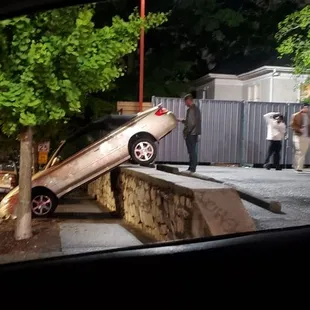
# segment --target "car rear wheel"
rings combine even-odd
[[[57,197],[50,191],[46,189],[34,189],[32,192],[32,200],[31,204],[32,216],[37,218],[40,217],[46,217],[51,216],[54,212],[58,204]]]
[[[154,162],[156,158],[157,154],[157,148],[156,144],[152,139],[148,138],[143,138],[139,139],[133,143],[132,144],[130,150],[131,150],[130,154],[132,159],[134,163],[142,165],[148,165]]]

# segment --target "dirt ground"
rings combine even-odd
[[[9,254],[39,253],[45,253],[61,251],[61,247],[59,231],[59,227],[57,221],[49,219],[45,220],[39,219],[41,220],[34,219],[32,222],[33,233],[33,237],[29,240],[17,241],[14,239],[14,235],[15,221],[11,220],[0,223],[0,255]]]

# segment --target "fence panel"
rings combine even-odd
[[[265,121],[263,115],[269,112],[279,112],[286,116],[287,112],[287,103],[255,102],[245,102],[244,117],[243,146],[243,158],[242,162],[250,164],[263,164],[265,160],[268,144],[266,140],[267,132],[267,126]],[[282,162],[286,161],[285,148],[282,148]]]
[[[253,164],[263,164],[266,156],[268,145],[266,140],[267,128],[263,115],[269,112],[280,112],[285,116],[288,129],[288,138],[283,144],[281,159],[281,163],[287,165],[291,165],[293,156],[292,130],[289,127],[291,115],[300,110],[300,104],[290,103],[250,102],[245,102],[209,100],[196,100],[196,104],[200,107],[202,116],[202,131],[201,140],[199,144],[199,163],[230,163]],[[182,133],[183,129],[183,125],[179,124],[177,128],[160,143],[158,156],[157,160],[161,162],[170,162],[183,163],[188,161],[188,155]],[[177,118],[184,118],[186,114],[186,107],[182,98],[169,98],[153,97],[152,101],[153,105],[161,104],[166,108],[174,112]],[[306,159],[306,164],[310,166],[310,151]]]
[[[243,102],[227,101],[203,100],[196,100],[196,104],[200,107],[202,118],[202,133],[199,145],[199,163],[205,163],[212,162],[239,163],[241,158],[241,121],[243,106]],[[188,162],[188,155],[182,133],[184,125],[180,124],[177,128],[160,143],[158,156],[157,160],[161,162]],[[167,98],[153,97],[153,104],[156,105],[160,103],[166,108],[174,112],[177,118],[184,118],[186,114],[186,109],[183,98]]]
[[[241,122],[244,102],[228,101],[199,100],[199,104],[202,116],[202,132],[200,146],[200,163],[239,163],[241,159],[241,138],[242,122]]]

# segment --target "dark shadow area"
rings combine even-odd
[[[290,164],[285,164],[280,165],[282,169],[293,169],[292,165]],[[253,166],[252,164],[253,168],[262,168],[265,166],[262,164],[253,164]],[[305,169],[310,168],[310,165],[305,164],[304,167]],[[275,165],[272,164],[270,165],[271,169],[275,169]]]
[[[87,200],[96,200],[95,198],[88,195],[88,184],[90,183],[86,183],[66,194],[62,197],[59,200],[59,204],[78,204],[82,202],[80,201]]]
[[[284,164],[280,165],[282,169],[292,169],[292,165],[291,164],[283,165]],[[252,167],[255,168],[264,168],[264,164],[253,164]],[[276,168],[274,164],[271,164],[270,167],[271,169],[275,169]],[[305,168],[307,167],[306,165]]]
[[[155,164],[141,164],[140,166],[142,167],[151,168],[156,168]]]
[[[91,201],[95,201],[96,199],[92,197],[86,196],[84,197],[76,197],[78,198],[73,197],[63,198],[59,199],[59,205],[63,205],[67,204],[69,205],[82,204],[83,201],[87,200]]]
[[[63,213],[54,213],[51,217],[51,218],[58,219],[79,219],[94,220],[113,219],[117,218],[117,216],[112,213],[109,212],[105,213],[96,213],[88,212],[90,213],[84,212],[65,212]]]
[[[156,161],[155,165],[156,164],[160,164],[173,165],[188,165],[188,162],[170,162],[160,161]],[[207,162],[205,163],[198,163],[198,165],[203,166],[210,166],[211,164],[211,162]]]
[[[117,167],[110,172],[111,185],[111,189],[113,193],[115,201],[116,209],[115,216],[117,216],[123,218],[124,214],[124,202],[123,198],[120,193],[123,192],[120,190],[122,186],[122,183],[120,179],[120,175],[121,171],[119,167]]]

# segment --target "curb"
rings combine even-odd
[[[158,164],[156,167],[156,171],[157,170],[173,174],[180,174],[179,169],[175,167],[167,165],[162,164]]]
[[[203,180],[217,183],[226,185],[235,189],[238,193],[241,199],[245,200],[251,203],[269,211],[273,213],[277,213],[277,214],[281,213],[281,203],[277,201],[271,200],[266,199],[258,195],[254,195],[244,190],[239,188],[232,184],[220,181],[213,178],[207,177],[205,175],[197,174],[198,173],[192,174],[185,171],[180,172],[178,168],[167,165],[162,164],[158,164],[156,168],[157,170],[173,174],[185,176]]]

